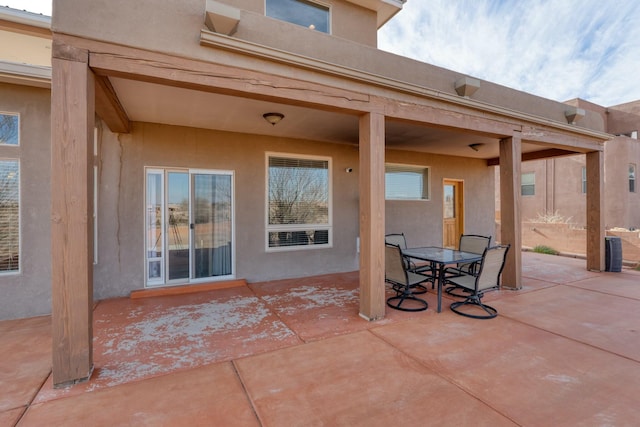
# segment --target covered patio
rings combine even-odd
[[[523,288],[517,292],[506,290],[492,292],[484,298],[499,310],[498,318],[486,321],[463,318],[447,310],[451,300],[445,297],[443,313],[435,313],[436,295],[428,292],[429,310],[414,314],[387,309],[384,320],[368,323],[359,317],[359,272],[249,284],[222,290],[167,297],[108,299],[96,304],[93,311],[94,373],[89,381],[66,389],[53,389],[51,374],[51,317],[42,317],[0,322],[0,353],[4,364],[0,376],[0,425],[251,425],[274,426],[305,425],[589,425],[634,425],[640,417],[637,398],[640,387],[640,272],[626,269],[621,273],[587,272],[584,260],[524,252],[522,263]]]

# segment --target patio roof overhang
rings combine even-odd
[[[497,161],[501,167],[502,242],[520,248],[520,163],[522,158],[587,153],[588,269],[601,270],[604,266],[602,205],[603,143],[609,135],[466,98],[388,80],[363,73],[343,76],[324,70],[319,62],[317,70],[276,60],[266,64],[262,58],[238,58],[239,65],[177,56],[64,35],[54,34],[52,92],[52,189],[52,245],[57,248],[52,270],[54,339],[59,345],[54,350],[54,384],[64,384],[86,376],[91,370],[91,316],[92,286],[90,253],[92,204],[90,180],[78,180],[76,176],[91,176],[93,160],[90,150],[93,131],[94,109],[114,132],[128,132],[132,121],[145,121],[334,142],[357,145],[359,150],[360,216],[360,313],[365,319],[374,320],[384,316],[384,251],[379,242],[383,241],[385,224],[384,171],[386,149],[401,149],[484,159],[490,164]],[[509,287],[520,287],[521,263],[519,250],[513,250],[502,276]],[[274,127],[263,121],[262,113],[275,110],[286,115],[286,120]],[[470,149],[470,144],[484,144],[481,150]],[[74,334],[69,334],[70,325],[74,325]]]
[[[354,91],[298,78],[294,79],[255,71],[120,47],[109,53],[102,48],[89,52],[89,66],[97,74],[96,111],[114,132],[127,133],[130,121],[161,123],[182,126],[358,145],[358,116],[378,108],[375,104],[384,103],[385,127],[385,143],[387,148],[484,159],[491,165],[499,164],[499,141],[514,131],[521,132],[523,160],[603,150],[603,143],[612,135],[467,98],[444,93],[415,85],[261,46],[202,30],[201,44],[243,55],[261,56],[286,68],[295,67],[305,74],[310,72],[359,83]],[[266,111],[279,111],[288,118],[278,126],[268,126],[261,117]],[[356,90],[361,84],[400,95],[395,99],[384,93],[378,96]],[[482,149],[470,149],[471,144]]]

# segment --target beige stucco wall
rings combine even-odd
[[[33,88],[0,83],[0,112],[20,113],[20,146],[0,146],[0,159],[20,159],[20,259],[21,271],[17,273],[0,273],[0,319],[4,319],[39,315],[49,313],[51,309],[51,289],[50,190],[50,90]]]
[[[636,192],[630,192],[628,174],[629,164],[636,164],[636,175],[640,170],[640,140],[622,136],[608,141],[605,146],[605,190],[606,222],[607,228],[618,227],[640,229],[640,182],[636,176]]]
[[[97,299],[125,295],[144,286],[144,211],[143,199],[145,166],[212,169],[234,171],[235,180],[236,276],[252,282],[281,278],[358,270],[357,236],[359,231],[358,162],[358,146],[343,144],[332,144],[135,122],[132,134],[117,136],[101,128],[100,159],[98,264],[95,269],[94,295]],[[333,199],[333,248],[280,252],[265,252],[265,160],[266,152],[327,156],[332,159]],[[490,233],[493,226],[493,200],[482,196],[486,189],[492,190],[492,171],[480,160],[461,161],[457,159],[418,153],[387,152],[387,162],[417,164],[431,167],[432,199],[426,202],[387,202],[387,232],[404,231],[412,245],[437,245],[442,243],[442,223],[429,218],[440,218],[442,214],[442,178],[464,179],[466,187],[467,232]],[[353,168],[353,173],[346,173],[345,168]]]
[[[442,222],[443,202],[443,179],[463,180],[464,184],[465,215],[463,232],[470,234],[494,235],[493,213],[495,206],[493,198],[485,196],[494,192],[493,167],[487,167],[484,161],[475,159],[453,158],[428,154],[396,151],[388,151],[386,159],[389,163],[429,166],[431,175],[430,190],[430,201],[386,201],[386,233],[405,233],[408,246],[441,246],[443,242],[443,226]]]

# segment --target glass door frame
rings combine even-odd
[[[144,210],[145,214],[144,225],[145,236],[144,241],[145,248],[144,255],[144,287],[159,287],[234,279],[236,272],[236,257],[235,244],[236,240],[235,223],[235,171],[208,169],[199,169],[160,167],[145,167],[144,188]],[[195,190],[193,186],[193,177],[197,174],[219,176],[229,176],[230,180],[231,192],[230,196],[231,200],[230,206],[231,228],[230,232],[231,246],[231,274],[198,278],[194,278],[193,264],[195,255],[195,247],[193,242],[194,226],[194,211]],[[188,177],[189,217],[189,277],[169,280],[168,243],[170,215],[168,197],[168,177],[171,172],[187,173]],[[161,208],[159,214],[151,215],[149,203],[149,176],[153,174],[162,176],[159,192]],[[152,216],[154,221],[160,220],[162,225],[161,236],[157,237],[151,235],[149,220]],[[160,249],[160,256],[150,257],[149,251],[154,248]],[[159,268],[159,274],[154,270],[153,277],[149,277],[152,263],[155,268]],[[154,240],[152,248],[148,245],[152,244],[150,238]]]

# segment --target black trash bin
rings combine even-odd
[[[622,246],[621,237],[609,236],[605,238],[605,271],[610,272],[621,272],[622,268],[622,261],[623,257],[622,252]]]

